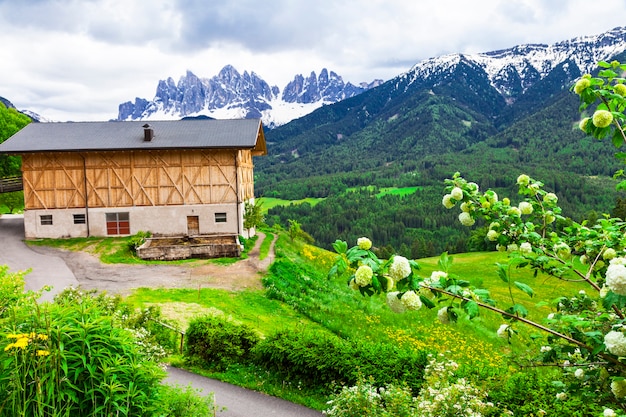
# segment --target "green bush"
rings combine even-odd
[[[158,406],[159,412],[158,417],[186,417],[215,416],[217,409],[214,400],[214,394],[202,396],[200,392],[188,386],[184,388],[177,386],[162,385],[159,392]]]
[[[0,331],[6,344],[0,347],[0,416],[28,415],[33,416],[85,416],[118,415],[123,416],[140,415],[149,416],[155,413],[154,403],[164,372],[157,363],[148,360],[139,349],[131,332],[118,326],[108,310],[100,304],[101,300],[82,296],[79,304],[61,303],[39,305],[33,298],[31,303],[16,306],[9,317],[3,321]]]
[[[251,351],[259,341],[259,337],[249,326],[237,324],[225,318],[214,316],[202,316],[191,321],[186,333],[185,357],[191,363],[217,370],[224,370],[232,363],[244,363],[249,360]]]
[[[604,407],[599,404],[608,402],[607,394],[610,390],[604,392],[596,392],[597,398],[586,398],[580,393],[568,393],[564,400],[557,399],[557,394],[563,391],[562,387],[551,378],[550,373],[540,370],[536,371],[527,370],[515,373],[509,376],[501,375],[489,382],[486,386],[488,393],[488,400],[499,406],[503,405],[515,415],[537,415],[538,410],[544,410],[548,416],[568,416],[577,417],[602,415]],[[618,405],[613,405],[613,409],[619,409]],[[561,375],[551,374],[557,378]]]
[[[131,252],[131,253],[136,254],[136,251],[138,247],[139,247],[145,242],[147,238],[151,237],[152,233],[144,231],[139,231],[134,235],[129,237],[127,243],[128,241],[128,247]]]
[[[336,336],[318,332],[309,332],[295,333],[291,331],[281,331],[260,342],[255,349],[255,360],[270,369],[280,372],[290,379],[302,381],[312,386],[329,386],[333,384],[345,384],[352,385],[356,383],[360,375],[371,377],[373,382],[379,386],[402,381],[414,391],[418,390],[423,380],[423,374],[427,361],[427,353],[404,349],[388,344],[361,342],[357,343],[342,339]]]

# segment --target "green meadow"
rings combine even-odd
[[[472,320],[461,318],[455,323],[444,325],[437,320],[437,309],[429,310],[424,307],[420,310],[396,315],[387,307],[383,296],[364,297],[349,288],[346,277],[329,280],[326,275],[337,255],[314,246],[291,240],[283,233],[276,233],[276,260],[263,280],[265,290],[228,291],[217,289],[139,289],[126,299],[138,308],[158,305],[165,316],[183,330],[193,318],[207,314],[220,316],[253,329],[263,338],[284,330],[296,333],[310,330],[335,335],[348,340],[362,340],[377,343],[390,343],[404,348],[444,354],[457,362],[469,373],[486,378],[515,371],[511,358],[524,357],[537,351],[545,342],[533,329],[519,323],[513,325],[518,334],[509,342],[496,336],[496,330],[505,321],[499,315],[489,311],[481,311],[480,316]],[[511,298],[529,308],[529,317],[541,322],[553,309],[555,298],[560,295],[575,294],[582,288],[579,284],[556,280],[540,274],[535,278],[530,270],[522,269],[512,271],[512,279],[531,285],[536,293],[532,298],[515,288],[511,288],[498,277],[496,264],[506,261],[505,252],[454,254],[451,272],[479,287],[490,289],[493,297],[501,307],[511,305]],[[226,381],[253,388],[262,385],[266,391],[322,410],[329,393],[309,392],[305,389],[298,392],[271,383],[255,369],[236,366],[225,372],[197,371]],[[426,277],[437,268],[438,258],[419,259],[420,275]]]

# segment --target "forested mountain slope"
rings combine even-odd
[[[582,72],[574,60],[565,60],[508,102],[488,79],[483,67],[461,57],[447,72],[443,71],[433,78],[416,81],[405,75],[350,99],[324,107],[300,119],[266,133],[269,155],[256,161],[257,195],[296,199],[307,197],[327,197],[314,208],[306,205],[272,209],[268,219],[286,224],[289,218],[297,219],[317,240],[319,245],[327,247],[337,238],[352,240],[361,235],[373,236],[381,246],[389,245],[412,257],[431,255],[442,250],[460,251],[485,246],[479,237],[472,243],[469,230],[461,228],[455,214],[442,208],[443,180],[458,171],[481,186],[514,196],[515,180],[520,173],[526,173],[546,183],[548,189],[559,194],[565,214],[577,220],[612,210],[619,195],[615,190],[612,174],[621,167],[611,144],[586,137],[578,128],[580,118],[578,97],[568,89]],[[378,190],[346,191],[350,187],[362,186],[393,187],[417,186],[419,191],[409,196],[375,196]],[[622,53],[611,58],[624,60],[626,56]]]

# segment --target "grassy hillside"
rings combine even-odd
[[[378,343],[391,343],[406,349],[425,350],[443,353],[460,363],[468,372],[493,375],[513,369],[507,359],[508,355],[525,356],[529,350],[541,345],[542,339],[533,339],[534,331],[519,326],[519,335],[509,344],[494,334],[502,320],[498,315],[486,312],[474,320],[460,320],[457,324],[441,325],[436,318],[436,310],[421,310],[400,315],[391,312],[381,297],[365,298],[349,288],[344,279],[328,280],[326,275],[335,258],[335,254],[314,246],[291,240],[284,234],[280,234],[276,248],[276,260],[267,276],[263,279],[265,290],[226,291],[215,289],[139,289],[128,299],[138,307],[159,305],[167,318],[177,321],[183,330],[192,317],[205,314],[219,314],[250,327],[265,337],[281,330],[298,333],[312,330],[337,335],[346,340],[366,340]],[[493,289],[494,298],[504,303],[510,295],[508,290],[496,275],[495,263],[503,261],[504,254],[495,252],[458,255],[454,257],[453,272],[477,285]],[[532,284],[538,296],[532,299],[520,292],[514,294],[529,307],[531,316],[539,320],[550,312],[552,303],[557,294],[575,294],[580,289],[577,284],[553,281],[541,275],[535,278],[528,271],[518,271],[514,279]],[[311,399],[311,392],[299,392],[284,384],[280,387],[272,386],[264,374],[252,376],[246,368],[235,367],[212,376],[279,395],[322,409],[329,393],[319,393]],[[429,275],[436,267],[437,259],[420,259],[423,275]]]

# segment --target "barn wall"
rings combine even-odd
[[[23,156],[23,167],[25,202],[26,209],[71,209],[85,207],[85,194],[88,194],[88,208],[186,205],[235,203],[243,197],[253,195],[252,155],[250,151],[222,150],[174,150],[170,151],[146,151],[30,154]],[[244,182],[237,185],[237,178]],[[242,164],[238,169],[236,164]]]

